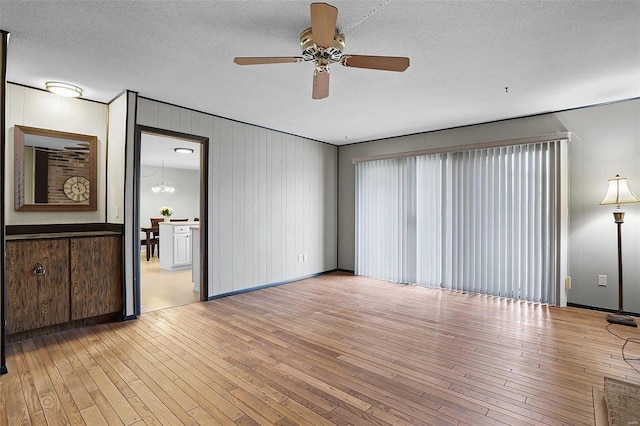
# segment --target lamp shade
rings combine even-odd
[[[640,202],[640,199],[630,189],[627,182],[627,178],[621,178],[618,174],[614,179],[609,179],[609,184],[607,192],[600,205],[608,205],[612,204],[619,205],[625,203],[629,203]]]

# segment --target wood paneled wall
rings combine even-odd
[[[337,265],[337,147],[330,145],[146,99],[139,98],[137,124],[161,129],[209,137],[209,209],[208,216],[209,259],[205,261],[209,268],[209,297],[294,279],[335,269]]]
[[[107,160],[107,179],[105,215],[108,223],[124,224],[124,196],[125,176],[124,169],[126,130],[127,121],[126,117],[127,111],[127,96],[128,92],[125,92],[108,105],[108,114],[109,118],[108,127]]]
[[[6,215],[6,224],[10,225],[105,222],[105,210],[106,166],[108,110],[107,105],[81,99],[66,98],[44,91],[7,83],[6,127],[5,129],[6,145],[4,168],[6,183],[4,187],[4,199],[7,204]],[[98,136],[98,169],[97,196],[98,211],[62,212],[20,212],[14,210],[14,155],[13,142],[14,128],[15,124],[41,128]]]

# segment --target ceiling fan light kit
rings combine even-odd
[[[286,63],[313,62],[316,68],[313,77],[312,99],[320,99],[329,97],[329,64],[338,63],[346,67],[402,72],[408,68],[410,63],[409,58],[404,57],[382,56],[352,55],[343,53],[345,46],[345,37],[336,28],[338,10],[333,6],[323,3],[312,3],[310,7],[311,13],[311,27],[304,30],[300,37],[300,44],[302,51],[302,56],[286,57],[234,57],[234,62],[239,65],[252,65]]]

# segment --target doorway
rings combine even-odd
[[[206,163],[207,139],[155,129],[139,128],[139,151],[137,205],[136,211],[139,228],[139,245],[137,291],[137,310],[138,314],[206,300],[202,293],[206,287],[201,268],[204,251],[203,238],[199,238],[201,230],[204,236],[206,204]]]

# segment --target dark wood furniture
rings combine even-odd
[[[9,241],[6,244],[7,274],[7,334],[10,334],[66,322],[70,319],[69,239],[58,239],[56,240]]]
[[[122,238],[119,233],[103,232],[20,235],[8,235],[6,245],[7,267],[7,332],[9,341],[22,339],[82,325],[122,319],[123,298]]]
[[[151,227],[142,227],[141,231],[145,232],[145,240],[141,242],[141,246],[143,243],[146,247],[146,260],[149,261],[151,256],[155,255],[155,251],[157,248],[158,256],[159,257],[160,246],[159,248],[159,223],[164,221],[164,216],[159,218],[150,218]]]
[[[155,250],[157,249],[159,258],[159,228],[156,224],[156,226],[142,227],[140,231],[145,232],[145,239],[141,241],[141,245],[145,245],[146,255],[146,260],[149,261],[151,256],[155,255]]]
[[[70,246],[71,312],[71,320],[75,320],[107,314],[114,312],[122,311],[122,245],[120,236],[104,236],[100,237],[74,238],[69,240]]]

